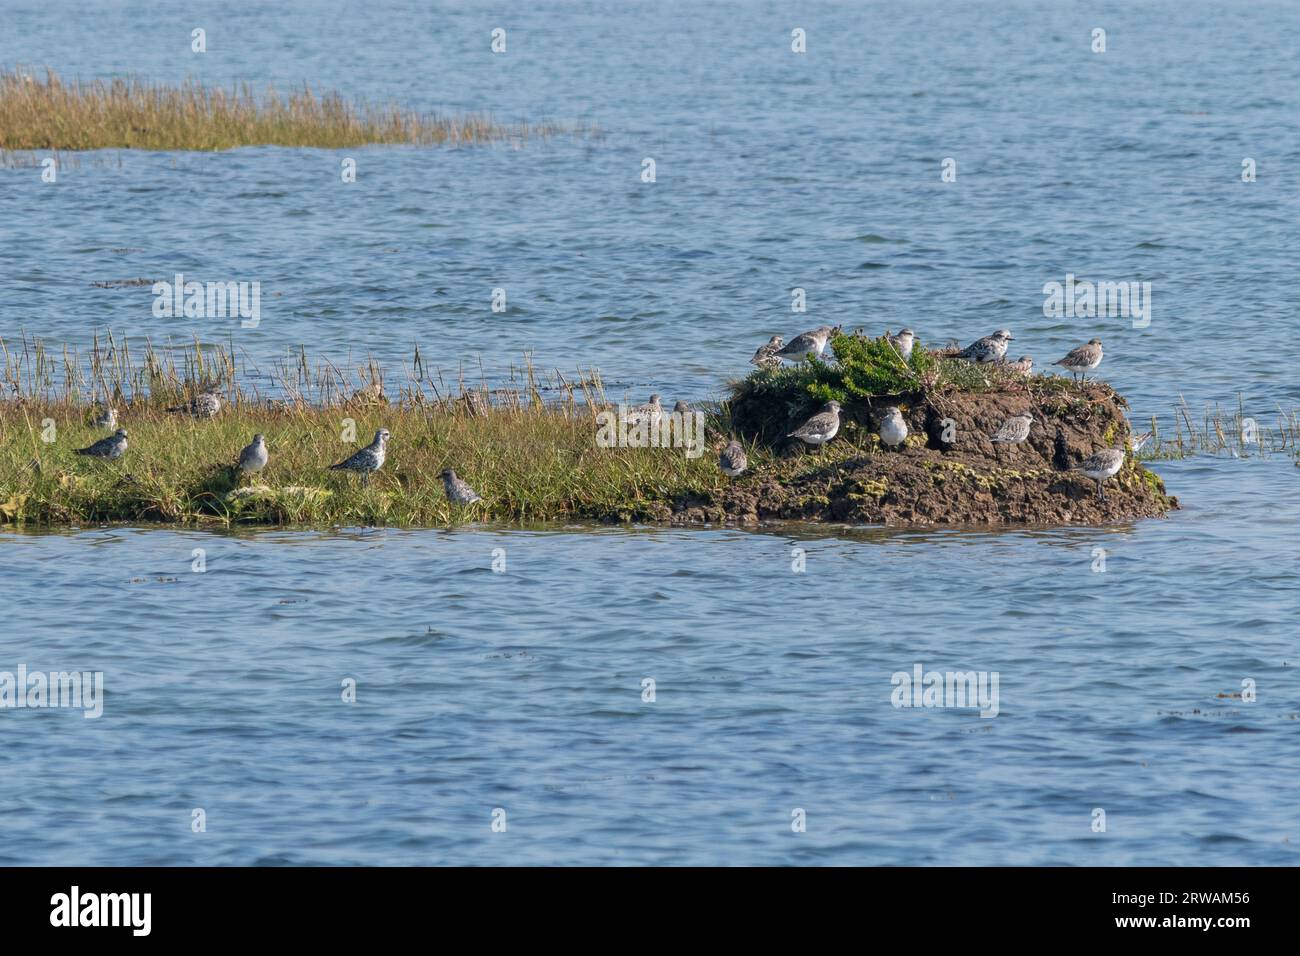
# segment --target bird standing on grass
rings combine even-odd
[[[118,417],[116,408],[107,407],[102,409],[96,416],[92,418],[92,426],[101,429],[115,429],[117,425]]]
[[[263,434],[254,434],[252,442],[241,450],[238,461],[238,468],[241,473],[249,474],[259,472],[266,467],[269,459],[268,451]]]
[[[371,444],[359,450],[343,461],[330,466],[328,470],[342,470],[362,473],[362,488],[367,487],[370,474],[382,468],[386,457],[386,443],[390,434],[387,429],[379,429]]]
[[[915,338],[914,332],[909,328],[903,328],[898,335],[886,335],[887,341],[897,352],[904,362],[909,362],[913,350]]]
[[[978,363],[987,363],[999,361],[1004,358],[1009,342],[1014,339],[1009,330],[999,329],[992,334],[976,341],[952,357]]]
[[[85,448],[75,450],[77,455],[109,459],[116,459],[124,455],[128,448],[127,433],[126,429],[118,429],[113,435],[102,439]]]
[[[777,351],[776,355],[789,361],[796,362],[809,355],[820,357],[824,351],[826,345],[832,336],[840,330],[840,326],[833,326],[824,325],[814,330],[800,334],[787,345]]]
[[[807,444],[822,445],[834,438],[840,427],[840,402],[832,400],[803,424],[786,436],[800,439]]]
[[[198,395],[189,401],[166,409],[167,412],[178,413],[185,413],[197,418],[213,418],[219,413],[222,403],[220,395],[212,390]]]
[[[1096,368],[1103,359],[1103,351],[1100,339],[1094,337],[1087,344],[1075,348],[1062,359],[1053,364],[1064,368],[1076,377],[1081,375],[1086,382],[1086,372]]]
[[[740,442],[732,440],[721,453],[719,460],[719,466],[723,473],[730,477],[739,477],[747,468],[748,462],[746,453]]]
[[[780,367],[781,361],[778,354],[783,347],[783,338],[779,335],[773,335],[767,343],[758,348],[751,359],[750,364],[766,369],[774,369]]]
[[[483,500],[470,485],[458,477],[452,469],[444,469],[441,473],[447,498],[454,504],[465,505],[481,502]]]
[[[635,426],[645,421],[653,428],[658,426],[662,420],[663,410],[660,402],[661,396],[656,393],[651,395],[648,403],[629,409],[625,419],[629,426]]]

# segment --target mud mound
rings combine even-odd
[[[768,447],[773,454],[714,496],[675,502],[659,518],[680,524],[774,520],[808,520],[894,525],[1095,524],[1158,516],[1178,507],[1177,499],[1167,494],[1162,480],[1130,455],[1118,475],[1105,482],[1102,500],[1093,481],[1069,470],[1096,451],[1128,442],[1129,433],[1124,400],[1104,384],[1037,389],[1031,384],[1009,390],[967,394],[879,396],[846,405],[841,433],[821,455],[779,440]],[[875,432],[885,408],[892,404],[901,407],[911,433],[904,447],[894,452],[881,446]],[[988,438],[1007,418],[1028,410],[1036,416],[1027,441],[1019,446],[996,445]],[[733,422],[739,424],[759,417],[755,408],[733,407]],[[786,433],[797,423],[774,429],[770,419],[747,435]]]

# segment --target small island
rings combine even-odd
[[[655,412],[656,440],[645,441],[648,423],[618,430],[619,442],[598,440],[613,418],[625,423],[631,411],[606,399],[597,376],[542,385],[530,367],[516,388],[439,390],[425,373],[394,384],[371,362],[344,388],[337,369],[308,389],[305,353],[294,382],[284,375],[277,397],[268,398],[239,386],[234,356],[220,345],[197,345],[180,356],[149,349],[137,360],[123,344],[111,343],[65,366],[62,386],[53,385],[51,349],[27,343],[7,355],[37,355],[36,366],[8,368],[8,397],[0,403],[0,523],[56,528],[112,521],[222,527],[270,525],[437,527],[480,520],[518,524],[561,521],[695,525],[798,521],[897,526],[1097,524],[1160,516],[1179,506],[1160,479],[1131,454],[1102,490],[1073,468],[1099,449],[1129,446],[1125,401],[1106,384],[1028,373],[1003,364],[968,362],[918,344],[904,361],[888,339],[836,333],[827,356],[759,370],[732,384],[724,401]],[[789,434],[830,400],[841,405],[841,427],[832,440],[814,449]],[[329,470],[384,430],[388,432],[384,465],[370,477]],[[877,434],[882,414],[896,406],[907,424],[907,439],[892,449]],[[1034,418],[1023,443],[996,443],[990,438],[1009,417],[1027,412]],[[450,468],[483,498],[463,505],[448,500],[441,475]],[[731,478],[719,466],[719,451],[735,439],[746,451],[747,469]],[[240,471],[240,453],[256,435],[264,436],[267,463],[255,473]],[[80,454],[119,429],[128,434],[125,450],[113,459]]]

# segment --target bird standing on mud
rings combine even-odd
[[[1096,484],[1098,498],[1102,501],[1106,500],[1103,488],[1103,482],[1118,473],[1124,464],[1125,452],[1122,448],[1112,448],[1099,451],[1083,460],[1074,470],[1093,480]]]
[[[1086,382],[1086,372],[1096,368],[1103,359],[1103,351],[1100,339],[1094,338],[1086,344],[1075,348],[1062,359],[1053,364],[1064,368],[1076,377],[1081,375]]]
[[[991,437],[991,441],[998,444],[1020,445],[1028,439],[1033,421],[1033,415],[1029,410],[1006,419]]]
[[[786,436],[800,439],[807,444],[822,445],[834,438],[840,428],[840,402],[832,400],[803,424]]]
[[[109,459],[118,459],[127,451],[128,445],[126,429],[118,429],[113,435],[102,439],[85,448],[75,450],[77,455]]]
[[[1005,356],[1009,342],[1013,340],[1011,332],[1005,329],[1000,329],[990,335],[976,341],[952,357],[978,363],[987,363],[1000,361]]]
[[[719,460],[719,466],[723,473],[729,477],[739,477],[747,468],[748,464],[746,452],[739,441],[732,440],[721,453]]]
[[[878,430],[878,434],[883,444],[887,446],[896,448],[901,447],[908,435],[908,428],[900,409],[895,406],[891,406],[886,409]]]
[[[367,487],[370,474],[382,468],[386,457],[386,443],[390,434],[387,429],[379,429],[371,444],[361,449],[343,461],[330,466],[328,470],[342,470],[362,473],[362,488]]]

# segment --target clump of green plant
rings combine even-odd
[[[917,342],[907,363],[886,338],[868,338],[861,336],[840,334],[835,336],[830,344],[835,358],[834,364],[813,358],[806,363],[809,380],[804,387],[813,398],[821,402],[836,400],[846,404],[862,398],[920,391],[927,375],[935,366],[935,359]]]
[[[829,343],[835,362],[813,358],[776,369],[761,369],[733,385],[729,408],[736,429],[769,441],[784,435],[786,425],[800,420],[828,401],[835,400],[846,406],[869,397],[921,392],[934,383],[938,362],[917,342],[907,363],[885,338],[873,339],[857,335],[836,334]]]

